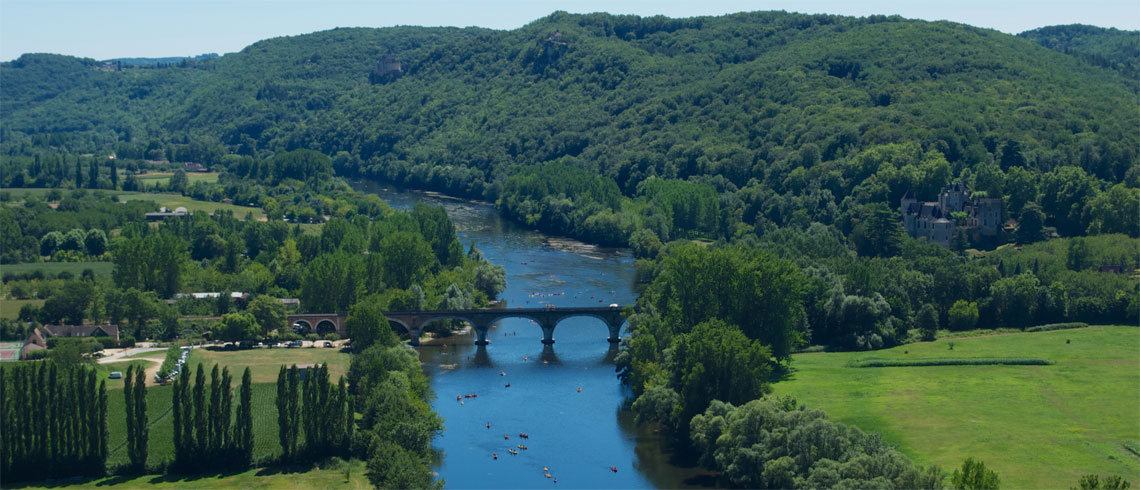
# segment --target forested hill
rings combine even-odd
[[[1032,40],[1040,45],[1079,57],[1092,64],[1116,70],[1135,81],[1140,75],[1140,32],[1098,27],[1078,24],[1043,27],[1021,33],[1017,36]]]
[[[647,176],[701,180],[721,192],[741,190],[744,223],[754,224],[757,210],[780,225],[795,208],[807,208],[808,219],[831,223],[827,206],[842,206],[849,195],[859,203],[897,198],[898,186],[917,187],[926,198],[949,178],[964,178],[973,186],[978,165],[996,162],[1002,172],[1020,166],[1038,176],[1070,164],[1107,184],[1138,180],[1138,138],[1137,83],[1120,73],[1015,36],[955,23],[764,12],[684,19],[555,13],[516,30],[396,27],[340,29],[258,42],[237,53],[183,67],[102,71],[92,61],[53,55],[27,55],[0,67],[0,138],[8,155],[46,144],[76,152],[116,152],[122,157],[159,156],[215,164],[228,152],[264,155],[307,147],[335,156],[338,172],[370,174],[461,195],[498,199],[510,175],[537,164],[556,162],[613,179],[619,192],[633,198]],[[921,176],[904,177],[885,192],[857,187],[879,167],[853,167],[854,156],[890,144],[917,145],[893,166],[917,165],[934,151],[949,161],[950,173],[924,183]],[[768,192],[815,201],[815,205],[762,203]],[[389,53],[401,64],[399,73],[377,63]],[[999,181],[978,186],[1006,193]],[[519,207],[515,216],[538,214]]]

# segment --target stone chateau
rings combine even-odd
[[[924,237],[930,241],[948,248],[957,227],[961,227],[974,239],[997,236],[1001,230],[1001,210],[1002,202],[1000,198],[970,198],[970,192],[963,182],[957,182],[944,187],[940,191],[937,202],[919,202],[909,193],[902,198],[900,210],[903,218],[903,226],[909,236],[917,238]],[[959,223],[952,213],[965,213],[957,215],[964,220]]]

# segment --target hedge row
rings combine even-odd
[[[1085,328],[1089,326],[1087,323],[1079,322],[1069,322],[1067,323],[1060,323],[1046,324],[1032,327],[1026,329],[1026,332],[1039,332],[1057,330],[1068,329]]]
[[[850,361],[849,367],[863,368],[870,367],[900,367],[923,366],[955,366],[978,365],[1052,365],[1051,361],[1039,358],[936,358],[934,359],[901,359],[893,360],[873,359]]]
[[[126,348],[135,347],[135,337],[127,336],[120,338],[117,342],[113,337],[51,337],[46,340],[48,349],[53,348],[63,339],[92,339],[100,344],[104,349],[109,348]]]

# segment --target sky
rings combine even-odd
[[[0,0],[0,60],[8,61],[30,52],[46,52],[93,58],[191,56],[204,53],[233,53],[261,39],[309,33],[339,27],[382,27],[400,25],[479,27],[512,30],[558,10],[580,13],[597,12],[678,17],[728,14],[743,11],[768,10],[860,16],[882,14],[929,20],[947,20],[1013,33],[1044,26],[1077,23],[1140,31],[1140,1],[1136,0],[667,0],[480,0],[327,0],[323,1],[275,0]]]

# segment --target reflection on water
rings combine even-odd
[[[436,468],[448,488],[532,488],[553,483],[572,488],[679,488],[701,484],[697,468],[674,466],[660,436],[647,426],[638,426],[625,408],[630,392],[617,380],[613,362],[618,347],[606,340],[610,334],[602,321],[588,317],[571,317],[559,323],[554,331],[555,345],[541,344],[542,332],[537,324],[522,318],[505,318],[491,327],[487,337],[491,345],[475,347],[472,333],[456,334],[424,345],[419,351],[437,396],[432,406],[445,420],[446,431],[433,444],[443,455]],[[421,200],[445,206],[465,247],[473,241],[489,260],[506,268],[508,286],[502,296],[510,307],[569,306],[627,305],[634,301],[632,260],[627,251],[596,247],[570,240],[549,238],[503,220],[490,206],[451,199],[440,199],[420,193],[405,193],[367,182],[353,184],[358,189],[378,194],[396,208],[406,208]]]

